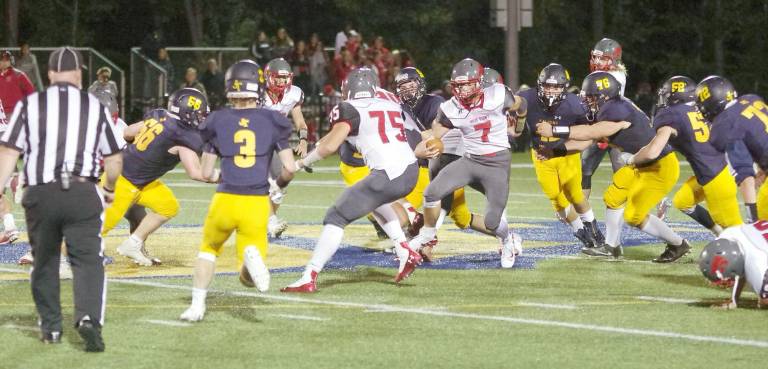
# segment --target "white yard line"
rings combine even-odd
[[[578,308],[576,305],[571,305],[549,304],[544,303],[526,302],[520,302],[516,305],[526,307],[533,307],[551,309],[574,310]]]
[[[7,323],[3,325],[3,328],[15,330],[25,331],[29,331],[40,332],[39,328],[17,325],[11,323]]]
[[[661,302],[675,304],[690,304],[699,302],[700,300],[691,299],[687,299],[671,298],[665,297],[643,296],[636,296],[636,299],[646,301]]]
[[[193,325],[190,323],[178,321],[161,320],[157,320],[147,319],[149,320],[144,320],[145,322],[153,324],[160,325],[176,327],[190,327]]]
[[[298,320],[319,321],[328,321],[331,319],[312,316],[301,315],[283,314],[271,314],[271,317],[272,316],[289,319]]]
[[[707,342],[749,347],[768,348],[768,341],[764,341],[729,337],[708,336],[688,334],[666,331],[617,327],[541,319],[518,318],[514,317],[440,311],[413,307],[326,300],[283,295],[254,293],[241,291],[216,291],[232,295],[298,303],[361,308],[365,310],[377,309],[416,315],[424,315],[490,321],[497,321],[528,325],[562,328],[577,330],[619,334],[624,335],[668,338],[698,342]],[[189,291],[191,287],[154,282],[131,280],[109,280],[113,283],[137,285],[151,287]]]

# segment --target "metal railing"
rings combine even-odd
[[[168,92],[167,89],[168,72],[155,61],[142,54],[139,47],[132,47],[130,54],[130,108],[132,112],[137,109],[141,109],[143,113],[158,106],[162,105]]]
[[[113,72],[113,78],[117,72],[120,77],[116,80],[119,90],[119,105],[120,117],[125,118],[126,107],[125,105],[126,79],[126,74],[124,70],[119,67],[113,62],[95,49],[88,47],[74,47],[74,49],[79,51],[84,54],[87,63],[85,66],[83,75],[84,79],[84,89],[87,89],[97,78],[96,73],[99,68],[103,66],[107,66],[111,68]],[[41,76],[47,76],[49,55],[59,47],[31,47],[30,52],[36,55]],[[18,54],[20,48],[16,47],[5,48]],[[49,84],[44,82],[48,78],[40,77],[44,80],[40,82],[45,86]]]

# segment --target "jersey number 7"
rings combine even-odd
[[[398,141],[407,142],[404,129],[404,123],[401,119],[402,117],[402,113],[398,111],[369,111],[369,117],[378,119],[378,130],[382,143],[389,143],[389,138],[386,134],[386,123],[385,114],[389,119],[390,125],[400,131],[395,137]]]

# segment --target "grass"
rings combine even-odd
[[[742,308],[735,311],[716,311],[708,306],[729,296],[725,291],[709,287],[696,269],[696,257],[708,235],[692,224],[675,226],[697,240],[693,254],[672,265],[655,265],[648,261],[663,250],[659,242],[627,249],[623,261],[596,260],[561,251],[555,257],[528,257],[515,269],[420,269],[401,286],[394,286],[391,256],[369,251],[382,245],[364,222],[349,228],[344,242],[361,247],[343,248],[334,260],[344,267],[323,271],[317,295],[284,295],[276,291],[299,276],[295,270],[307,261],[325,209],[342,190],[337,172],[322,171],[301,175],[290,188],[281,215],[293,223],[287,238],[271,248],[268,263],[273,270],[292,270],[273,273],[272,291],[264,296],[241,286],[235,277],[231,246],[222,258],[208,301],[208,312],[203,322],[174,327],[190,300],[190,274],[200,236],[200,228],[213,188],[195,185],[176,172],[165,177],[182,203],[182,213],[147,244],[167,262],[161,268],[137,268],[119,257],[107,269],[111,277],[146,277],[154,275],[185,275],[180,277],[114,279],[109,285],[104,354],[82,354],[82,342],[70,326],[65,326],[64,345],[46,346],[37,342],[36,316],[25,274],[7,273],[0,286],[0,368],[243,368],[436,367],[440,368],[555,367],[600,368],[699,368],[723,363],[729,367],[761,367],[768,344],[768,322],[763,311],[756,310],[756,296],[747,290]],[[540,254],[574,243],[564,226],[553,222],[549,203],[541,193],[531,167],[515,168],[512,172],[509,217],[526,238],[528,252]],[[443,257],[475,256],[469,265],[493,265],[495,241],[485,236],[455,232],[448,228],[440,232]],[[62,283],[65,322],[72,320],[71,283]],[[600,194],[609,182],[609,169],[601,168],[593,181],[595,195]],[[109,255],[127,233],[121,228],[107,238]],[[482,211],[483,197],[469,191],[469,208]],[[626,233],[625,244],[644,243],[647,239],[633,232]],[[361,264],[356,269],[340,260],[348,255],[360,255]],[[598,195],[592,201],[600,220],[604,211]],[[529,156],[515,154],[514,164],[529,164]],[[688,221],[681,213],[672,210],[672,222]],[[684,165],[680,183],[691,173]],[[330,159],[319,166],[332,167],[336,162]],[[17,267],[6,264],[0,267],[9,271]],[[652,298],[674,298],[666,303]]]

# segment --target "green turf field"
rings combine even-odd
[[[194,325],[177,320],[190,301],[191,271],[212,186],[187,181],[182,173],[172,173],[165,178],[181,201],[182,214],[147,243],[147,247],[165,261],[163,267],[138,268],[118,257],[107,268],[110,279],[104,337],[107,348],[104,354],[82,354],[82,343],[73,328],[65,326],[63,345],[45,346],[37,340],[36,315],[23,269],[8,262],[0,265],[0,368],[427,368],[556,368],[697,368],[714,366],[761,368],[768,348],[768,322],[765,311],[756,310],[756,295],[746,290],[740,310],[718,311],[708,306],[728,297],[728,292],[708,286],[695,265],[698,254],[709,235],[675,210],[670,211],[674,228],[694,240],[695,252],[672,265],[656,265],[649,262],[664,249],[660,243],[632,246],[649,240],[635,232],[625,232],[625,258],[621,261],[597,260],[579,256],[565,226],[555,222],[548,200],[541,194],[528,155],[514,155],[508,213],[510,221],[525,237],[526,255],[513,270],[498,270],[493,238],[461,232],[451,225],[441,231],[437,269],[421,268],[399,287],[392,283],[395,272],[392,256],[375,251],[384,245],[365,221],[351,226],[332,267],[320,274],[318,294],[288,296],[277,291],[300,276],[298,270],[308,259],[324,213],[343,188],[332,159],[321,163],[315,174],[301,174],[290,188],[280,214],[294,224],[272,248],[267,263],[273,270],[271,291],[263,295],[241,286],[233,273],[219,274],[213,284],[205,320]],[[593,180],[596,215],[602,220],[603,206],[599,195],[609,182],[609,169],[603,166]],[[61,283],[66,324],[72,315],[71,282]],[[118,228],[106,239],[110,256],[128,232]],[[231,246],[220,260],[222,273],[234,271]],[[482,211],[483,198],[470,190],[468,199],[471,210]],[[679,184],[690,175],[690,167],[683,165]]]

